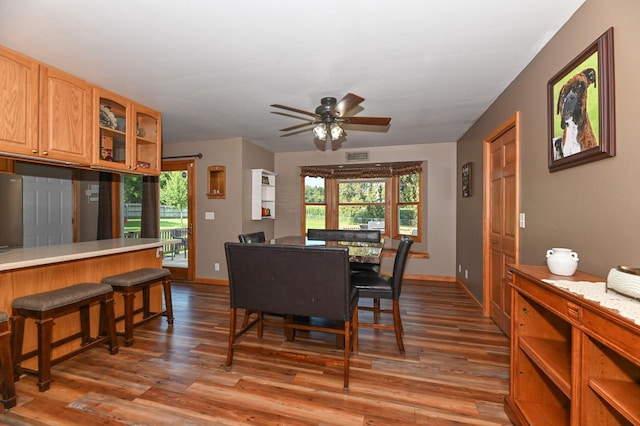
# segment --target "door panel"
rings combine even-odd
[[[490,297],[485,307],[491,317],[506,335],[510,335],[511,299],[510,281],[507,271],[507,264],[518,262],[518,177],[517,114],[514,120],[506,123],[495,131],[493,135],[485,140],[485,157],[486,161],[485,182],[487,189],[485,193],[485,248],[485,293]]]
[[[181,160],[179,161],[163,161],[160,179],[160,209],[161,237],[166,238],[177,239],[181,242],[171,248],[166,246],[163,260],[163,266],[171,270],[173,279],[193,281],[195,276],[195,218],[194,214],[195,184],[195,160]],[[173,218],[166,218],[165,223],[171,222],[171,225],[163,226],[163,212],[162,203],[168,206],[172,205],[171,197],[163,196],[163,190],[168,193],[176,191],[176,187],[170,188],[170,183],[164,184],[168,178],[179,179],[179,193],[183,193],[186,187],[186,214]],[[177,210],[181,212],[179,199],[173,202]]]

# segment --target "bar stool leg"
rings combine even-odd
[[[128,347],[132,345],[134,340],[133,335],[133,328],[134,324],[133,317],[135,293],[126,291],[123,293],[124,309],[124,344]]]
[[[164,293],[165,303],[165,308],[168,325],[173,325],[174,319],[172,305],[171,284],[171,280],[168,278],[164,278],[162,284]]]
[[[117,341],[117,337],[115,325],[114,298],[109,298],[101,301],[101,322],[103,317],[106,323],[104,328],[104,332],[109,336],[109,348],[110,354],[114,355],[118,353],[119,349]]]
[[[9,329],[9,323],[6,321],[0,324],[0,365],[2,369],[2,376],[3,380],[2,387],[2,400],[4,408],[8,409],[16,405],[16,397],[14,379],[14,367],[11,354],[11,332]]]
[[[24,317],[20,316],[14,311],[10,320],[11,321],[12,337],[12,351],[14,378],[14,382],[19,380],[20,374],[20,367],[22,359],[23,342],[24,334],[24,324],[25,320]]]
[[[53,318],[37,319],[36,323],[38,335],[38,344],[41,349],[38,358],[38,386],[40,392],[44,392],[50,388],[51,379],[50,375],[51,363],[51,347],[53,323]]]
[[[82,335],[81,340],[81,345],[83,346],[91,342],[90,331],[90,316],[89,305],[79,307],[80,316],[81,334]]]

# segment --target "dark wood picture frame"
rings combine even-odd
[[[471,162],[467,162],[462,167],[462,197],[471,197]]]
[[[548,103],[548,169],[552,172],[615,156],[614,72],[613,49],[613,27],[611,27],[573,60],[549,80],[547,87]]]

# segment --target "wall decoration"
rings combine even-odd
[[[469,197],[471,194],[471,161],[462,166],[462,197]]]
[[[607,31],[549,80],[547,88],[548,100],[548,167],[551,172],[615,156],[614,97],[613,44],[613,27]]]

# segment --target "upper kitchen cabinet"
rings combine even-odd
[[[161,130],[161,114],[155,111],[101,88],[95,88],[94,95],[94,117],[96,133],[93,164],[101,168],[140,174],[156,175],[160,174]]]
[[[132,138],[134,141],[133,146],[134,170],[140,173],[159,175],[161,167],[161,134],[162,130],[161,113],[134,102],[132,106],[135,128],[131,129]]]
[[[32,156],[34,150],[38,150],[38,63],[30,58],[0,46],[0,152],[14,154]]]
[[[60,161],[72,164],[85,165],[90,164],[92,125],[91,115],[92,107],[92,86],[85,81],[51,67],[40,66],[40,135],[39,150],[32,153],[43,159]]]
[[[132,118],[131,109],[131,102],[125,98],[100,88],[94,88],[94,129],[96,129],[96,136],[93,141],[96,148],[93,152],[93,164],[104,168],[125,171],[131,171],[132,158],[131,141],[129,127]]]

